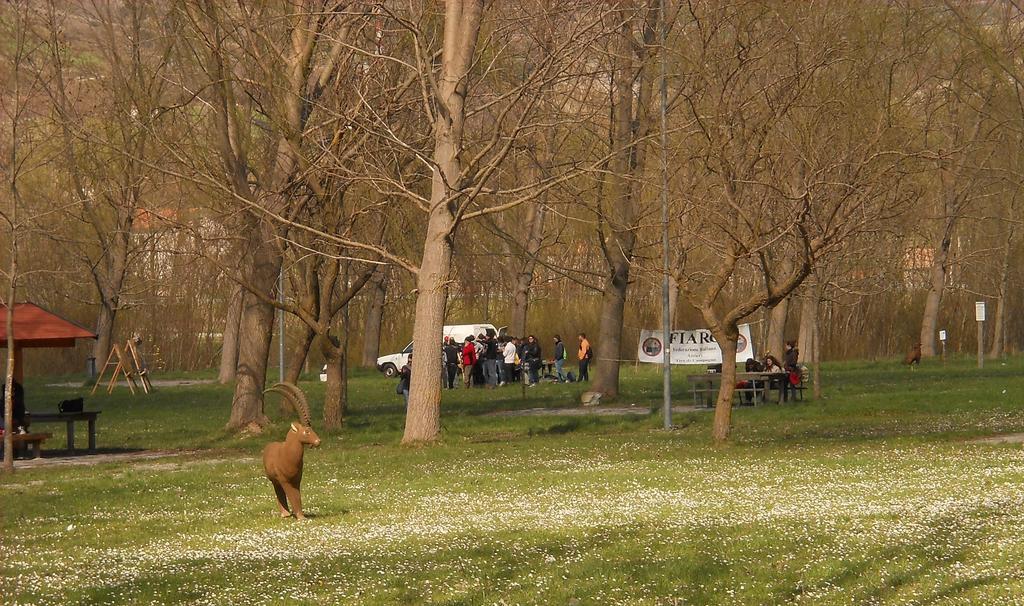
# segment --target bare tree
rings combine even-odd
[[[414,57],[394,59],[413,66],[424,123],[430,125],[429,152],[396,138],[389,122],[383,121],[375,127],[382,137],[398,147],[407,147],[429,171],[429,196],[419,194],[414,188],[389,176],[393,171],[382,171],[376,178],[414,203],[426,216],[419,264],[393,259],[416,274],[417,294],[413,340],[419,352],[440,347],[450,285],[456,230],[466,221],[516,208],[584,171],[585,167],[572,166],[539,182],[502,186],[495,180],[499,170],[514,149],[519,137],[542,127],[535,119],[542,92],[565,77],[567,70],[579,64],[591,40],[600,28],[600,8],[576,2],[561,4],[547,12],[528,3],[495,7],[493,25],[489,30],[489,44],[499,45],[514,37],[525,22],[559,18],[567,30],[564,39],[519,82],[500,90],[497,83],[507,80],[496,71],[497,60],[477,64],[477,43],[486,14],[483,0],[446,1],[439,48],[432,43],[436,32],[422,12],[390,13],[390,18],[406,30]],[[403,443],[435,441],[440,433],[441,356],[419,356],[413,370]],[[489,80],[491,94],[473,105],[472,83]],[[480,128],[467,132],[468,120],[480,117]]]
[[[3,432],[3,471],[10,473],[14,471],[13,435],[16,429],[13,422],[14,398],[13,383],[22,380],[15,343],[14,312],[21,285],[31,271],[21,262],[22,248],[29,232],[34,231],[38,222],[63,210],[60,204],[39,205],[32,203],[29,184],[52,161],[47,146],[47,132],[42,123],[45,117],[43,100],[45,88],[50,84],[45,68],[46,43],[35,34],[42,19],[31,2],[20,1],[0,8],[0,34],[7,43],[0,50],[0,120],[3,148],[0,152],[0,174],[4,182],[0,200],[0,227],[6,236],[6,244],[0,255],[7,262],[0,264],[0,275],[5,283],[0,293],[0,303],[5,306],[6,351]]]
[[[385,273],[381,271],[374,274],[368,285],[368,291],[365,321],[363,329],[363,345],[361,365],[366,368],[375,368],[379,355],[381,334],[383,317],[387,296],[388,281]]]
[[[610,144],[613,154],[608,166],[607,200],[600,201],[602,207],[599,212],[602,230],[599,237],[607,272],[603,288],[598,338],[595,345],[596,363],[593,390],[611,397],[618,396],[624,312],[639,224],[643,214],[643,175],[646,163],[647,146],[642,143],[649,135],[654,123],[650,111],[654,78],[651,61],[651,47],[654,43],[657,11],[654,3],[620,2],[609,18],[616,21],[618,30],[612,40],[609,52],[612,64]]]
[[[715,411],[713,439],[723,441],[729,437],[736,368],[738,323],[759,308],[776,306],[803,282],[819,259],[833,253],[838,244],[887,218],[901,205],[900,153],[889,149],[895,142],[879,104],[871,102],[840,104],[832,102],[866,72],[862,64],[844,58],[842,35],[851,13],[839,12],[822,24],[810,19],[805,7],[791,6],[768,12],[733,6],[691,13],[696,42],[691,61],[706,68],[691,70],[695,82],[686,89],[686,107],[697,126],[696,135],[685,142],[698,152],[688,170],[707,175],[698,189],[687,194],[697,201],[682,223],[689,246],[683,291],[716,338],[723,358],[722,380]],[[814,40],[812,53],[796,43],[795,29],[804,42]],[[734,53],[736,43],[746,51]]]
[[[244,290],[241,285],[236,284],[232,290],[222,333],[222,344],[218,376],[219,383],[225,384],[235,381],[237,374],[239,337],[239,330],[244,294]]]
[[[185,166],[188,178],[217,193],[225,203],[225,215],[244,253],[236,279],[246,286],[239,323],[237,377],[229,427],[257,429],[267,423],[262,411],[262,399],[274,314],[273,300],[287,242],[282,226],[297,215],[318,190],[320,173],[308,169],[324,152],[323,130],[308,127],[320,124],[323,94],[336,89],[338,75],[351,68],[354,37],[364,23],[365,6],[330,0],[306,0],[297,4],[229,7],[213,2],[181,1],[176,8],[177,18],[186,25],[181,57],[199,57],[198,73],[184,70],[178,77],[183,107],[201,102],[206,120],[197,126],[193,142],[196,151],[205,150],[205,141],[215,141],[217,154],[190,156],[167,144],[163,148]],[[335,117],[333,133],[343,132],[344,124]]]
[[[110,350],[117,314],[122,309],[132,260],[144,245],[133,226],[149,197],[150,209],[161,204],[152,198],[158,184],[154,182],[152,132],[158,127],[159,111],[164,92],[173,31],[160,31],[165,22],[155,6],[141,1],[120,6],[98,3],[63,5],[60,10],[52,0],[47,5],[46,31],[49,35],[50,64],[54,74],[50,93],[63,146],[63,168],[77,204],[74,223],[66,223],[68,232],[60,236],[63,245],[78,258],[91,277],[99,301],[93,357],[102,364]],[[73,56],[93,52],[102,58],[103,70],[76,65]],[[67,41],[66,32],[70,29],[95,29],[95,34],[82,38],[74,46]],[[97,28],[85,27],[84,22],[99,24]]]

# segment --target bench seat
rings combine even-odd
[[[692,391],[694,402],[694,406],[712,408],[715,404],[715,398],[717,398],[718,390],[717,388],[708,389],[708,388],[695,387]],[[744,403],[743,395],[750,395],[755,403],[765,403],[768,390],[764,385],[757,387],[736,387],[734,390],[734,397],[739,397],[740,403]]]
[[[25,434],[15,434],[11,437],[15,450],[16,454],[21,446],[27,446],[31,454],[31,458],[35,459],[41,457],[41,446],[42,442],[52,437],[52,433],[29,433]],[[2,457],[2,451],[0,451],[0,457]]]

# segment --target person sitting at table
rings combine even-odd
[[[779,361],[770,353],[765,356],[763,364],[763,373],[784,374],[785,372]],[[784,388],[785,377],[781,377],[779,378],[771,378],[769,382],[769,388],[773,390],[778,390],[781,392]]]
[[[744,372],[748,373],[759,372],[763,370],[762,364],[753,358],[748,358],[745,363],[744,368]],[[755,389],[759,389],[763,387],[763,382],[754,380],[745,380],[737,383],[735,387],[742,389],[748,388]],[[743,394],[747,404],[753,404],[754,392],[748,392]]]
[[[27,433],[28,422],[26,418],[26,414],[24,390],[20,383],[13,381],[13,400],[12,419],[15,433]],[[0,427],[4,427],[4,421],[6,418],[6,382],[0,382]]]

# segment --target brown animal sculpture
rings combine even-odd
[[[904,364],[908,365],[913,369],[915,365],[920,365],[921,357],[921,343],[916,343],[913,347],[911,351],[907,354],[904,360]]]
[[[311,427],[311,418],[307,401],[303,392],[292,383],[277,383],[265,392],[275,391],[279,393],[289,402],[299,415],[301,423],[293,422],[284,442],[273,442],[267,445],[263,452],[263,463],[266,476],[273,485],[281,518],[293,515],[299,520],[305,519],[302,509],[300,490],[303,468],[303,457],[306,444],[315,447],[320,446],[320,439]]]

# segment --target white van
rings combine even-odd
[[[458,343],[464,342],[466,336],[484,334],[491,336],[504,335],[507,327],[496,328],[491,324],[466,324],[462,325],[447,325],[443,327],[443,335],[452,337]],[[411,342],[399,353],[382,356],[377,359],[377,369],[388,377],[394,377],[400,368],[408,362],[408,358],[413,350],[413,343]],[[437,344],[437,355],[440,355],[441,343]]]

